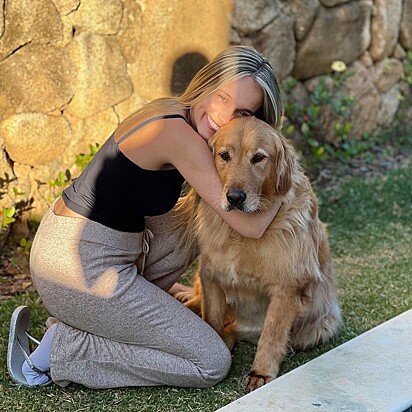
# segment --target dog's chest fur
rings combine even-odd
[[[273,266],[274,256],[278,253],[274,247],[268,248],[268,243],[264,238],[258,239],[251,239],[243,237],[232,229],[210,208],[201,201],[199,207],[197,226],[197,234],[202,252],[201,260],[205,275],[211,277],[213,281],[219,283],[224,291],[229,311],[236,317],[236,322],[242,324],[241,330],[247,332],[241,339],[255,343],[259,337],[264,321],[269,300],[267,293],[267,283],[273,284],[276,277],[279,276],[279,282],[282,282],[280,267]],[[245,250],[249,251],[246,255]]]
[[[278,257],[284,255],[280,249],[290,249],[290,244],[286,242],[282,232],[268,231],[259,239],[254,239],[243,237],[235,231],[226,223],[204,202],[200,201],[196,224],[196,232],[202,254],[202,261],[209,266],[210,272],[215,274],[216,280],[225,288],[245,288],[249,290],[261,291],[267,283],[283,282],[282,276],[285,266],[289,266],[290,262],[281,261]],[[268,237],[273,237],[269,242]],[[272,240],[276,237],[276,241]]]

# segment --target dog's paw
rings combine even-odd
[[[193,295],[192,291],[181,291],[174,294],[173,297],[182,303],[188,302],[188,301],[192,299],[192,295]]]
[[[168,291],[168,293],[178,300],[183,303],[191,299],[193,295],[194,289],[193,291],[193,287],[181,284],[177,282],[172,285],[172,286]]]
[[[196,298],[192,298],[183,303],[185,307],[186,307],[199,316],[201,316],[201,302],[200,300]]]
[[[223,333],[222,336],[222,338],[224,342],[230,351],[232,351],[233,348],[235,343],[235,339],[233,335],[231,334],[227,334]]]
[[[270,376],[258,374],[254,371],[251,371],[246,378],[245,383],[246,389],[249,393],[250,392],[261,387],[269,382],[273,380],[274,379]]]

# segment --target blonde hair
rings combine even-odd
[[[281,122],[282,109],[279,86],[270,63],[253,48],[244,46],[232,46],[219,54],[209,63],[202,68],[194,77],[185,91],[177,100],[185,106],[192,106],[212,93],[222,86],[233,81],[250,75],[264,92],[264,100],[262,109],[255,115],[274,127],[279,129]]]
[[[282,108],[279,86],[272,68],[269,62],[253,48],[245,46],[232,46],[220,53],[210,62],[203,67],[194,77],[182,95],[176,97],[156,99],[152,102],[147,104],[136,113],[151,115],[159,113],[171,114],[182,108],[189,110],[200,101],[210,95],[224,85],[233,81],[247,76],[251,76],[259,87],[263,90],[264,96],[263,107],[254,115],[277,129],[281,128]]]

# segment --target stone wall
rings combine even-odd
[[[35,217],[41,216],[61,188],[48,184],[69,167],[73,174],[79,173],[73,165],[77,154],[90,152],[89,145],[104,142],[122,119],[136,110],[149,100],[179,92],[190,76],[229,44],[230,2],[225,0],[67,0],[0,0],[0,209],[28,199],[32,208],[29,212]]]
[[[89,144],[103,143],[122,119],[153,98],[180,93],[196,71],[220,51],[232,44],[252,45],[269,58],[280,81],[293,77],[299,80],[300,92],[294,98],[303,98],[317,77],[330,71],[331,63],[336,60],[344,61],[356,74],[351,80],[350,88],[359,104],[357,130],[372,131],[391,122],[398,108],[401,77],[404,68],[405,52],[412,49],[412,0],[125,0],[0,0],[0,206],[8,207],[19,202],[31,204],[30,215],[40,217],[59,189],[48,184],[62,171],[70,169],[73,174],[79,172],[73,164],[77,154],[89,151]]]
[[[253,1],[235,0],[233,5],[232,20],[231,43],[252,45],[268,57],[281,81],[293,77],[299,80],[298,86],[290,95],[283,98],[304,102],[308,100],[308,92],[312,91],[320,76],[331,72],[331,66],[334,61],[343,61],[354,75],[346,83],[348,92],[356,101],[356,116],[353,120],[352,136],[356,138],[363,132],[372,132],[391,123],[399,107],[400,98],[412,99],[411,89],[400,81],[406,60],[406,52],[412,50],[412,0],[257,0]],[[408,114],[412,122],[412,113]]]

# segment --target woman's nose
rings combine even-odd
[[[220,112],[219,113],[219,118],[220,126],[223,126],[233,119],[235,115],[234,112],[230,111],[222,111]]]

